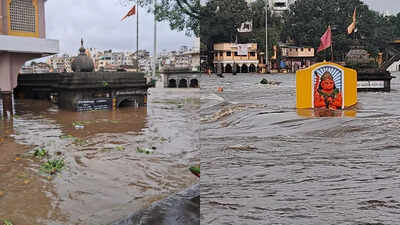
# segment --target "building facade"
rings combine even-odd
[[[35,58],[39,58],[45,55],[54,54],[58,53],[59,49],[59,41],[46,39],[45,26],[45,0],[0,0],[0,91],[3,101],[3,115],[8,117],[13,115],[12,105],[13,97],[13,90],[17,85],[18,75],[21,68],[25,62]]]
[[[218,43],[214,45],[214,68],[217,68],[217,64],[222,64],[223,72],[230,73],[234,71],[236,65],[236,71],[240,73],[257,72],[259,64],[257,50],[257,44],[255,43],[240,44],[230,43]]]
[[[294,72],[302,68],[308,67],[313,64],[313,62],[315,54],[315,49],[311,47],[306,47],[286,46],[281,46],[281,52],[282,60],[284,61],[289,72]]]

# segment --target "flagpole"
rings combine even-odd
[[[331,49],[331,62],[333,62],[333,40],[332,29],[330,25],[329,26],[330,30],[331,28],[331,47],[330,45]]]
[[[153,79],[155,78],[156,74],[156,65],[157,49],[157,29],[156,12],[156,0],[153,0],[154,6],[154,37],[153,54],[153,68],[152,75]]]
[[[138,56],[139,46],[139,5],[137,4],[136,12],[137,16],[137,28],[136,26],[137,30],[136,43],[136,56]]]
[[[269,73],[269,69],[268,56],[268,0],[265,0],[265,20],[266,24],[265,41],[266,41],[265,46],[265,53],[266,69],[266,73]]]

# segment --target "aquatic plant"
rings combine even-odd
[[[80,138],[75,138],[74,142],[72,143],[79,146],[82,146],[88,144],[88,141]]]
[[[53,174],[55,174],[57,172],[61,172],[64,166],[64,159],[52,159],[54,160],[49,160],[41,165],[40,169],[44,172],[45,172],[52,175]]]
[[[123,146],[116,146],[115,149],[119,151],[121,151],[125,150],[125,147]]]
[[[7,220],[3,220],[3,224],[6,225],[13,225],[13,223],[11,221]]]
[[[142,153],[149,154],[153,152],[153,150],[149,149],[148,149],[137,147],[136,151],[140,153]]]
[[[42,158],[48,156],[48,151],[44,148],[36,148],[34,151],[33,156],[34,156],[41,159]]]
[[[62,139],[71,139],[76,138],[74,136],[70,135],[64,135],[59,137]]]

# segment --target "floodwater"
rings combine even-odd
[[[199,127],[200,91],[196,89],[151,89],[147,107],[136,108],[132,107],[121,108],[116,111],[74,112],[64,111],[47,101],[39,100],[17,99],[15,103],[15,118],[11,121],[0,120],[0,222],[6,219],[17,225],[51,225],[62,224],[85,225],[98,225],[107,224],[127,216],[148,206],[155,201],[182,190],[200,181],[187,169],[191,166],[200,164],[199,153]],[[49,153],[48,159],[63,159],[65,164],[64,169],[55,175],[51,176],[40,170],[40,165],[48,160],[33,157],[32,152],[36,147],[45,148]]]
[[[355,109],[347,111],[338,117],[315,117],[310,113],[298,112],[295,108],[295,74],[260,75],[256,74],[225,74],[225,78],[202,76],[200,137],[201,147],[201,224],[220,225],[230,224],[247,225],[273,224],[296,225],[342,224],[351,225],[367,225],[400,224],[400,78],[392,79],[392,93],[358,92],[358,103]],[[262,78],[283,83],[271,85],[258,84]],[[217,92],[219,87],[223,87],[223,92]],[[399,77],[400,73],[392,75]]]

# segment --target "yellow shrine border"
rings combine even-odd
[[[329,62],[322,62],[313,65],[305,69],[299,70],[296,73],[296,108],[300,109],[304,109],[313,108],[313,97],[312,90],[313,92],[312,77],[312,72],[323,66],[330,66],[338,68],[344,72],[343,77],[343,88],[344,100],[343,104],[344,108],[351,107],[357,103],[357,73],[355,70],[341,66],[341,65]]]

